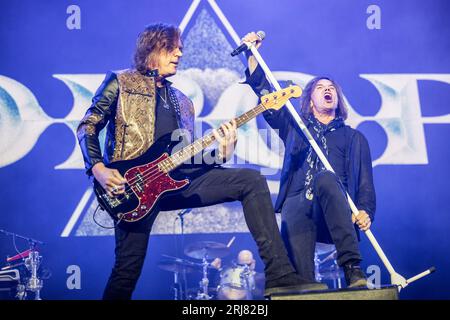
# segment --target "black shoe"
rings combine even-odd
[[[302,278],[295,273],[290,273],[280,278],[273,280],[267,281],[265,289],[264,296],[269,296],[273,294],[279,293],[312,291],[327,290],[328,286],[325,284],[317,282],[312,282]]]
[[[349,288],[367,287],[367,279],[365,273],[364,273],[359,265],[354,265],[348,264],[350,265],[344,265],[344,270],[345,278],[347,285],[348,289]]]

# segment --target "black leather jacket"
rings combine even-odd
[[[365,210],[373,222],[376,209],[376,196],[373,182],[372,165],[370,151],[367,140],[362,133],[345,125],[347,143],[348,147],[346,150],[346,172],[347,190],[359,210]],[[280,188],[277,200],[275,206],[275,211],[280,212],[289,190],[293,178],[298,167],[293,164],[293,156],[304,150],[309,143],[301,132],[292,116],[285,107],[277,111],[269,110],[264,112],[263,116],[272,128],[276,129],[285,146],[284,160],[280,180]],[[249,84],[257,95],[261,97],[263,89],[271,91],[271,87],[264,74],[263,70],[259,66],[250,77],[248,70],[246,71],[247,79],[245,83]]]

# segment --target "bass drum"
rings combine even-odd
[[[220,300],[253,300],[252,292],[255,288],[254,272],[249,269],[248,266],[243,266],[237,265],[223,270],[220,276],[220,283],[217,289],[217,298]]]

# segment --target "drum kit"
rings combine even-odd
[[[223,258],[230,254],[230,245],[226,245],[222,243],[210,241],[199,241],[187,245],[184,249],[184,254],[191,258],[202,262],[194,262],[186,259],[165,255],[163,257],[157,265],[160,269],[174,273],[174,300],[182,299],[203,300],[210,300],[214,299],[227,300],[246,300],[253,299],[253,293],[256,288],[255,277],[256,273],[247,265],[240,265],[236,263],[229,267],[221,269],[212,264],[213,260],[217,258]],[[198,287],[188,289],[183,293],[180,276],[199,271],[201,275]],[[220,279],[218,284],[214,283],[210,279],[210,275],[212,270],[220,272]]]
[[[213,259],[226,257],[230,252],[230,246],[222,243],[210,241],[199,241],[187,245],[184,249],[184,255],[201,262],[194,262],[190,260],[164,255],[158,264],[160,269],[174,273],[174,299],[201,300],[210,300],[214,299],[223,300],[248,300],[263,298],[264,282],[264,275],[251,270],[250,265],[234,263],[222,269],[216,266],[212,263]],[[337,263],[336,257],[337,255],[335,246],[331,244],[320,243],[318,242],[315,249],[315,269],[316,281],[320,282],[327,281],[333,281],[334,288],[341,288],[341,279],[344,277]],[[196,272],[202,274],[198,287],[190,288],[183,291],[180,279],[180,275],[186,276],[187,273],[194,273]],[[214,283],[210,280],[212,271],[213,270],[220,273],[220,279]]]

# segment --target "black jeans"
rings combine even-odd
[[[329,171],[324,171],[316,175],[313,184],[313,190],[314,198],[312,202],[306,200],[303,192],[289,197],[285,200],[282,210],[282,223],[281,232],[291,259],[299,275],[311,281],[315,280],[314,267],[314,260],[315,246],[318,234],[320,233],[325,242],[334,242],[337,252],[337,261],[340,266],[350,262],[361,262],[357,233],[351,220],[351,213],[343,186],[333,173]]]
[[[192,169],[186,172],[191,181],[187,188],[179,193],[164,197],[159,205],[159,210],[173,210],[186,208],[208,206],[225,202],[238,201],[242,202],[244,215],[247,225],[257,245],[261,258],[265,265],[266,281],[273,280],[295,271],[290,262],[277,225],[269,190],[265,179],[257,171],[249,169],[234,169],[218,167]],[[115,229],[116,248],[115,253],[115,263],[103,295],[103,299],[130,299],[141,272],[146,254],[150,231],[157,214],[153,214],[143,219],[142,223],[137,222],[121,228],[120,223]]]

